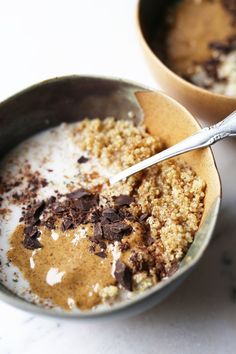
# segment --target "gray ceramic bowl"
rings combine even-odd
[[[85,117],[98,117],[102,118],[113,115],[119,119],[132,119],[128,117],[134,116],[137,121],[144,119],[149,131],[154,134],[158,129],[158,134],[170,145],[201,128],[191,114],[175,101],[162,93],[150,91],[146,88],[136,84],[116,79],[90,77],[70,76],[45,81],[29,88],[13,96],[0,104],[0,152],[2,156],[26,138],[38,132],[66,121],[71,122],[83,119]],[[206,182],[207,186],[205,202],[205,209],[200,227],[194,241],[187,254],[181,263],[179,270],[169,278],[127,303],[120,303],[110,309],[85,312],[78,314],[62,312],[60,313],[33,305],[16,296],[0,284],[0,300],[27,311],[64,318],[81,320],[110,317],[131,315],[139,313],[157,304],[173,291],[184,279],[200,259],[210,240],[214,229],[219,209],[221,193],[220,183],[211,150],[206,149],[187,154],[183,157]],[[131,111],[132,115],[127,113]]]

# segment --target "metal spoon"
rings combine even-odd
[[[173,146],[140,162],[122,171],[115,175],[110,178],[110,184],[114,184],[136,173],[153,165],[168,159],[187,152],[207,147],[227,137],[232,136],[236,136],[236,111],[234,111],[222,121],[212,126],[204,128],[195,134],[185,139]]]

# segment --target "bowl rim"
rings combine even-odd
[[[177,81],[179,81],[182,85],[187,87],[187,89],[195,90],[198,94],[199,93],[206,95],[210,97],[227,100],[229,102],[235,103],[236,101],[236,97],[226,95],[218,93],[213,92],[204,88],[202,88],[190,82],[189,82],[179,75],[177,74],[166,65],[152,49],[145,37],[141,23],[141,2],[144,0],[138,0],[136,7],[136,13],[135,17],[136,23],[136,29],[137,27],[139,37],[142,43],[142,44],[148,52],[149,54],[156,63],[171,76]]]
[[[219,182],[219,194],[215,200],[209,228],[207,236],[202,243],[201,249],[196,256],[180,268],[173,275],[140,294],[135,295],[133,299],[127,301],[123,301],[110,307],[111,308],[81,312],[76,312],[56,311],[35,305],[16,295],[6,288],[6,291],[2,291],[0,287],[0,300],[15,307],[29,312],[54,318],[77,320],[89,320],[107,317],[118,314],[122,310],[130,309],[138,303],[142,303],[142,300],[146,300],[159,291],[165,288],[175,280],[179,279],[197,264],[205,251],[212,237],[215,227],[221,203],[222,195],[222,187],[220,177],[212,149],[209,147],[207,148],[211,155],[214,169],[216,171]],[[134,88],[136,92],[145,91],[152,91],[160,95],[179,107],[182,111],[186,113],[195,121],[197,129],[201,129],[201,126],[197,119],[180,103],[160,90],[152,89],[140,83],[134,81],[108,76],[100,76],[78,75],[75,74],[51,78],[41,81],[26,88],[20,91],[0,102],[0,106],[10,102],[31,90],[42,85],[66,80],[75,79],[87,80],[91,79],[111,81],[118,81]]]

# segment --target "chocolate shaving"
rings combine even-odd
[[[82,155],[77,161],[77,162],[81,164],[85,163],[89,161],[89,158],[86,157]]]
[[[123,287],[129,291],[132,291],[132,271],[129,267],[119,260],[116,263],[114,275],[117,282],[123,286]]]
[[[117,197],[113,197],[115,206],[121,207],[124,206],[129,206],[134,200],[134,198],[128,195],[121,195]]]

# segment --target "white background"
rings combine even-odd
[[[236,285],[236,190],[235,186],[236,176],[236,142],[228,141],[215,146],[216,157],[222,177],[224,197],[222,209],[214,240],[195,271],[181,287],[158,307],[135,318],[121,321],[88,323],[65,322],[34,316],[0,303],[0,354],[94,353],[98,354],[137,353],[215,353],[236,353],[236,293],[233,297],[233,289]],[[135,14],[136,0],[102,0],[52,1],[0,0],[0,100],[38,81],[52,77],[70,74],[109,75],[131,79],[153,87],[158,88],[146,65],[138,42],[135,25]],[[224,264],[221,259],[225,257],[231,258],[231,264]]]

